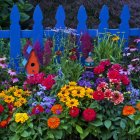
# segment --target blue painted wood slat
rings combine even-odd
[[[40,5],[37,5],[34,12],[33,17],[34,22],[32,34],[33,41],[34,45],[38,40],[40,44],[42,49],[43,49],[43,27],[42,23],[43,17],[42,12],[39,6]]]
[[[82,6],[84,5],[80,6],[77,17],[78,22],[77,29],[78,34],[79,33],[83,33],[87,32],[87,24],[86,26],[87,16],[86,11],[84,6]]]
[[[15,4],[12,9],[12,11],[10,15],[11,24],[10,27],[10,63],[11,67],[18,68],[18,60],[21,55],[21,51],[20,36],[20,24],[19,26],[20,15],[18,9],[18,8]]]

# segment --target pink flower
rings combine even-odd
[[[16,74],[16,72],[12,70],[9,69],[8,72],[9,75],[10,73],[10,76],[15,76]]]
[[[115,104],[113,105],[117,105],[123,102],[124,98],[123,94],[118,91],[114,91],[113,93],[112,91],[112,96],[111,101]]]
[[[7,64],[4,64],[0,63],[0,67],[5,68],[7,68]]]
[[[111,69],[116,70],[118,71],[122,69],[121,65],[119,64],[113,64],[111,68]]]
[[[101,90],[102,92],[103,89],[107,89],[108,87],[108,83],[104,82],[103,82],[99,83],[99,84],[97,88],[97,90]]]
[[[13,78],[11,79],[13,83],[15,83],[19,81],[18,78]]]
[[[120,71],[115,70],[112,70],[108,71],[107,75],[110,81],[114,83],[115,83],[118,82],[116,83],[120,82],[120,76],[121,76],[119,72]]]
[[[105,67],[106,66],[110,66],[111,65],[110,60],[104,60],[100,62],[99,65],[103,65]]]
[[[126,86],[127,85],[129,85],[130,81],[128,77],[126,75],[122,75],[121,78],[122,83]]]
[[[106,89],[104,93],[105,98],[109,99],[108,100],[112,98],[112,90],[110,89]]]
[[[103,73],[105,69],[103,65],[99,65],[95,67],[94,70],[94,74],[99,74]]]

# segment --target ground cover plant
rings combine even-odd
[[[135,48],[131,46],[126,50],[119,49],[120,42],[120,38],[116,35],[107,34],[106,36],[109,40],[104,39],[97,43],[91,39],[89,35],[85,34],[78,39],[77,36],[71,33],[68,37],[62,38],[60,46],[56,49],[56,41],[52,38],[45,39],[44,48],[45,49],[41,50],[39,42],[32,44],[32,41],[27,41],[23,48],[23,56],[26,57],[27,49],[29,45],[34,49],[41,65],[39,73],[28,75],[25,71],[17,72],[9,68],[9,67],[6,57],[2,56],[0,58],[0,71],[1,75],[0,80],[0,137],[4,140],[50,140],[67,139],[71,140],[76,139],[99,139],[106,140],[110,139],[119,140],[135,140],[140,138],[139,129],[140,131],[140,102],[139,75],[139,71],[135,71],[139,68],[139,52],[135,46]],[[90,70],[85,64],[85,62],[90,55],[90,60],[94,59],[94,66],[90,65]],[[113,55],[116,50],[118,55]],[[133,66],[136,69],[129,69]],[[108,48],[107,52],[105,48]]]

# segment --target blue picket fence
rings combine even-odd
[[[55,36],[56,32],[52,30],[47,30],[43,29],[43,27],[42,23],[43,17],[42,12],[38,4],[36,7],[33,16],[34,23],[33,28],[32,30],[21,30],[19,22],[20,20],[20,14],[16,5],[14,5],[11,12],[10,17],[11,22],[10,29],[11,30],[0,30],[0,38],[10,38],[10,59],[14,60],[17,56],[21,56],[21,46],[20,39],[23,38],[32,38],[34,43],[38,40],[43,48],[43,38],[46,37],[50,37]],[[78,23],[77,28],[76,30],[78,34],[82,33],[87,32],[89,33],[91,37],[96,37],[100,34],[98,33],[109,32],[116,35],[118,32],[121,38],[123,36],[127,43],[128,41],[130,36],[140,36],[140,28],[130,28],[129,23],[130,16],[129,9],[127,5],[124,5],[120,16],[121,22],[118,28],[119,29],[109,29],[108,21],[109,19],[109,11],[107,6],[105,4],[102,8],[99,16],[100,22],[98,29],[88,29],[87,24],[86,26],[87,16],[86,11],[84,6],[82,4],[79,9],[77,17]],[[56,23],[55,28],[60,29],[65,29],[65,13],[64,9],[62,5],[60,5],[57,10],[56,17],[55,15]]]

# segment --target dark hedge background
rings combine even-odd
[[[87,24],[89,28],[97,28],[99,23],[99,13],[103,5],[105,4],[109,7],[109,11],[110,17],[109,24],[111,28],[117,28],[120,21],[119,15],[120,15],[122,8],[124,4],[128,4],[129,5],[131,17],[130,22],[130,26],[133,27],[140,27],[140,0],[27,0],[31,3],[35,6],[35,5],[39,4],[43,12],[44,18],[44,22],[43,20],[44,27],[54,27],[55,23],[55,15],[58,5],[61,4],[63,5],[66,13],[66,22],[65,22],[67,27],[75,28],[77,25],[77,15],[79,7],[83,4],[85,7],[87,12],[88,18]],[[31,17],[30,21],[26,22],[26,27],[32,27],[33,22]],[[25,24],[24,27],[25,29]]]

